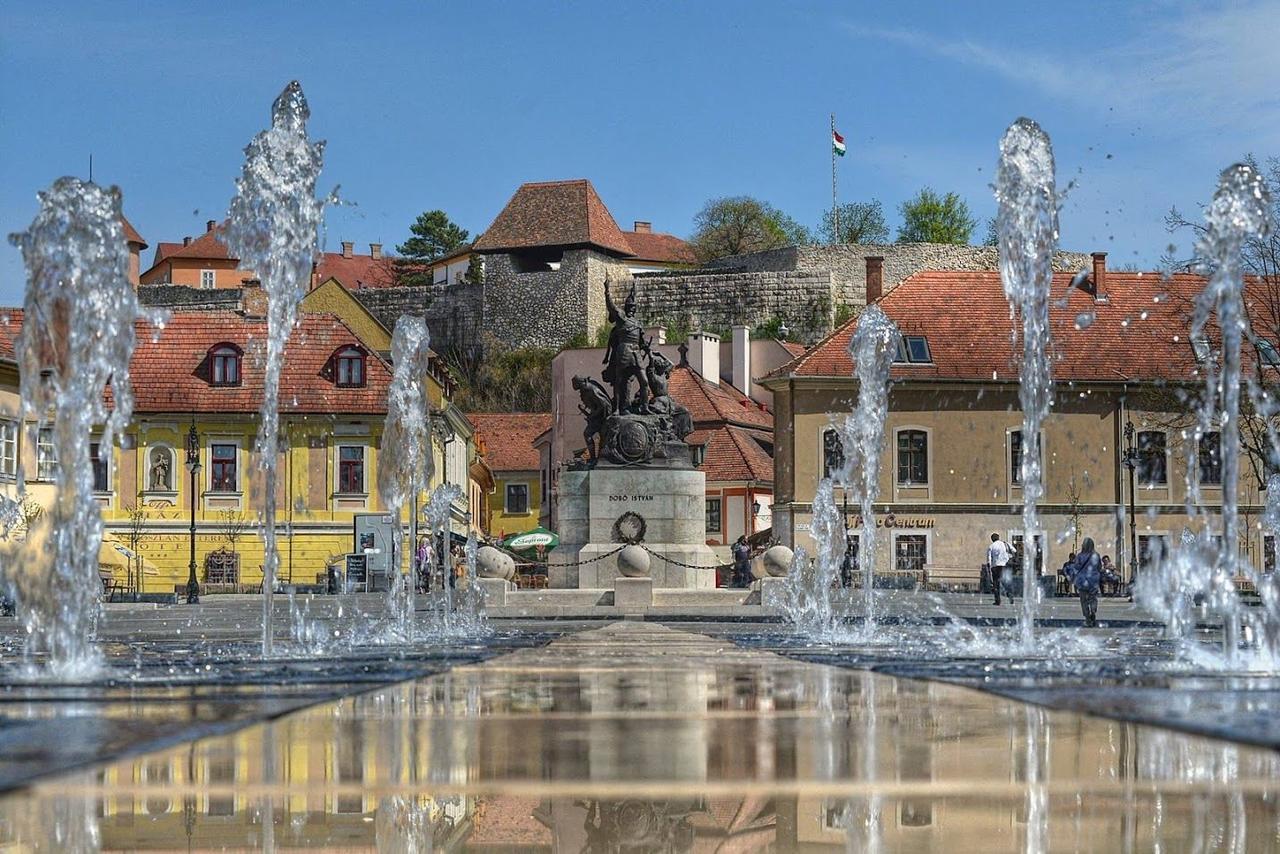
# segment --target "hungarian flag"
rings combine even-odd
[[[833,128],[832,133],[832,142],[834,153],[842,157],[845,155],[846,149],[844,138],[837,132]]]

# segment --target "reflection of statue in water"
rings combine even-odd
[[[692,849],[696,837],[689,817],[693,811],[691,804],[675,802],[629,800],[617,802],[590,800],[579,804],[587,808],[583,826],[586,836],[586,843],[582,849],[582,854],[638,854],[642,852],[686,852]]]
[[[693,431],[692,419],[688,410],[673,399],[669,394],[669,383],[674,365],[659,351],[654,350],[649,352],[649,359],[646,375],[649,388],[653,395],[650,405],[650,412],[671,416],[672,431],[678,439],[682,440]]]
[[[634,283],[621,311],[613,300],[607,280],[604,289],[609,321],[613,324],[604,358],[605,369],[602,377],[613,388],[613,408],[616,413],[633,412],[644,414],[648,412],[648,384],[641,362],[641,354],[648,350],[641,325],[635,318],[636,304]],[[639,386],[634,399],[628,394],[630,381],[634,378]]]
[[[170,472],[171,468],[170,454],[166,448],[156,448],[151,453],[152,463],[150,474],[150,490],[163,491],[171,489]]]
[[[608,391],[597,381],[592,378],[574,375],[571,386],[579,393],[581,400],[578,408],[587,421],[583,434],[590,463],[594,463],[598,457],[598,439],[602,434],[606,420],[612,411],[612,402]]]

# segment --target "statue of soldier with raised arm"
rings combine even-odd
[[[648,350],[641,324],[635,317],[636,304],[634,283],[620,311],[611,294],[610,283],[606,280],[604,288],[609,321],[613,324],[603,362],[605,366],[602,377],[612,387],[614,411],[619,414],[629,413],[646,414],[649,410],[649,389],[641,359],[642,354]],[[629,394],[630,382],[634,378],[639,386],[633,399]]]

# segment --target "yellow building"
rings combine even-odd
[[[472,413],[467,417],[475,426],[484,459],[493,476],[494,484],[488,495],[487,531],[491,536],[504,537],[524,532],[537,527],[546,492],[539,453],[533,441],[551,426],[551,413]]]
[[[50,506],[53,493],[52,445],[41,440],[47,435],[32,421],[24,421],[21,414],[20,379],[13,341],[22,326],[22,309],[4,309],[0,318],[0,495],[20,504],[20,529]],[[14,530],[14,535],[21,536],[24,530]]]
[[[1042,571],[1053,575],[1086,535],[1128,577],[1134,557],[1141,563],[1178,542],[1184,529],[1221,537],[1222,470],[1217,429],[1200,434],[1179,395],[1199,389],[1201,363],[1213,356],[1216,340],[1189,338],[1191,305],[1204,284],[1202,277],[1107,272],[1100,252],[1088,282],[1051,306],[1053,404],[1041,437],[1045,493],[1039,505],[1046,539],[1039,555]],[[910,572],[940,583],[976,584],[991,532],[998,533],[1022,552],[1022,413],[1018,397],[1020,352],[1011,347],[1011,320],[997,272],[920,272],[877,301],[902,332],[893,378],[879,477],[877,571]],[[820,479],[838,469],[844,453],[837,425],[854,410],[858,391],[848,350],[856,319],[801,357],[763,380],[774,394],[777,421],[775,534],[785,543],[812,548],[813,501]],[[1264,501],[1266,461],[1257,447],[1240,462],[1241,557],[1267,572],[1275,567],[1275,539],[1258,524]],[[1274,324],[1260,318],[1253,324],[1259,343],[1246,362],[1272,384],[1280,368]],[[1187,472],[1200,490],[1196,514],[1187,513]],[[1052,292],[1067,295],[1070,276],[1056,275]],[[848,525],[857,528],[857,495],[850,494]],[[1271,301],[1251,298],[1255,308]]]

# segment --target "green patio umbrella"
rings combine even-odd
[[[504,547],[511,551],[522,552],[534,551],[540,547],[544,549],[550,549],[560,544],[560,540],[557,534],[540,526],[529,531],[514,535],[506,539],[503,543]]]

